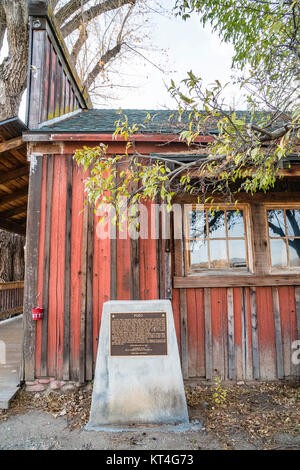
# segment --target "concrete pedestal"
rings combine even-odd
[[[165,299],[157,301],[111,301],[104,304],[101,325],[91,410],[89,423],[85,429],[92,430],[98,430],[104,425],[139,425],[144,424],[185,425],[189,422],[176,336],[171,303]],[[123,314],[130,313],[152,312],[166,312],[167,330],[167,355],[141,355],[119,356],[111,355],[111,317],[113,313]]]

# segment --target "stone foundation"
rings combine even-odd
[[[24,389],[28,392],[36,393],[39,392],[48,393],[52,391],[55,391],[63,393],[70,393],[75,392],[79,390],[83,390],[87,391],[92,389],[92,383],[83,383],[83,384],[79,382],[58,380],[54,378],[38,378],[33,381],[26,381],[25,384],[26,388]]]

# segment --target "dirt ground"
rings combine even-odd
[[[88,420],[92,392],[84,391],[64,395],[52,392],[47,395],[31,394],[21,390],[12,402],[10,411],[0,411],[0,450],[24,449],[29,450],[67,449],[136,450],[194,450],[219,449],[223,450],[260,449],[300,449],[300,384],[282,383],[256,384],[227,386],[220,384],[219,388],[215,385],[186,386],[186,393],[191,420],[198,420],[204,428],[200,431],[172,432],[155,431],[114,433],[104,432],[89,432],[82,429]]]

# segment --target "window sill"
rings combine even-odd
[[[295,274],[291,273],[287,274],[279,273],[275,273],[264,275],[258,275],[250,273],[238,273],[233,274],[226,272],[228,273],[216,274],[195,274],[184,277],[174,277],[174,288],[196,288],[239,287],[255,287],[300,286],[300,274]]]

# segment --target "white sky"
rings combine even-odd
[[[208,25],[204,30],[200,23],[199,18],[195,15],[186,22],[179,18],[167,18],[156,14],[153,18],[154,28],[152,33],[153,45],[168,50],[168,64],[165,68],[168,73],[163,73],[151,65],[135,65],[130,71],[131,83],[140,85],[138,89],[129,89],[124,91],[116,103],[115,107],[132,108],[158,109],[164,107],[172,108],[175,104],[170,97],[165,85],[169,85],[172,78],[177,84],[187,76],[188,71],[193,70],[194,74],[203,78],[205,84],[210,84],[217,79],[223,84],[231,81],[231,64],[233,53],[233,49],[231,45],[220,42],[218,35],[212,32]],[[234,102],[237,108],[243,104],[239,88],[230,85],[226,92],[226,99],[230,105]],[[144,53],[153,63],[159,63],[159,57],[154,53]]]
[[[230,78],[232,74],[231,68],[231,61],[233,53],[232,45],[221,43],[217,35],[211,31],[208,25],[204,30],[200,23],[199,18],[195,15],[185,22],[179,18],[170,18],[154,13],[151,22],[153,26],[152,35],[154,48],[161,48],[167,50],[168,56],[167,64],[163,66],[165,74],[146,62],[136,60],[132,63],[123,66],[124,78],[135,88],[122,88],[117,90],[118,99],[97,107],[114,108],[120,108],[157,109],[166,107],[171,109],[177,106],[170,97],[165,84],[169,85],[172,78],[177,83],[184,79],[189,70],[193,70],[194,74],[201,76],[206,84],[211,83],[217,79],[223,84],[231,82]],[[229,86],[226,93],[226,100],[231,106],[234,102],[238,109],[244,108],[240,92],[237,87]],[[159,53],[145,50],[141,52],[154,63],[160,65],[164,63]],[[22,102],[19,115],[21,119],[25,120],[25,96]],[[174,5],[173,0],[166,0],[169,5]],[[5,55],[7,51],[3,50],[1,56]]]

